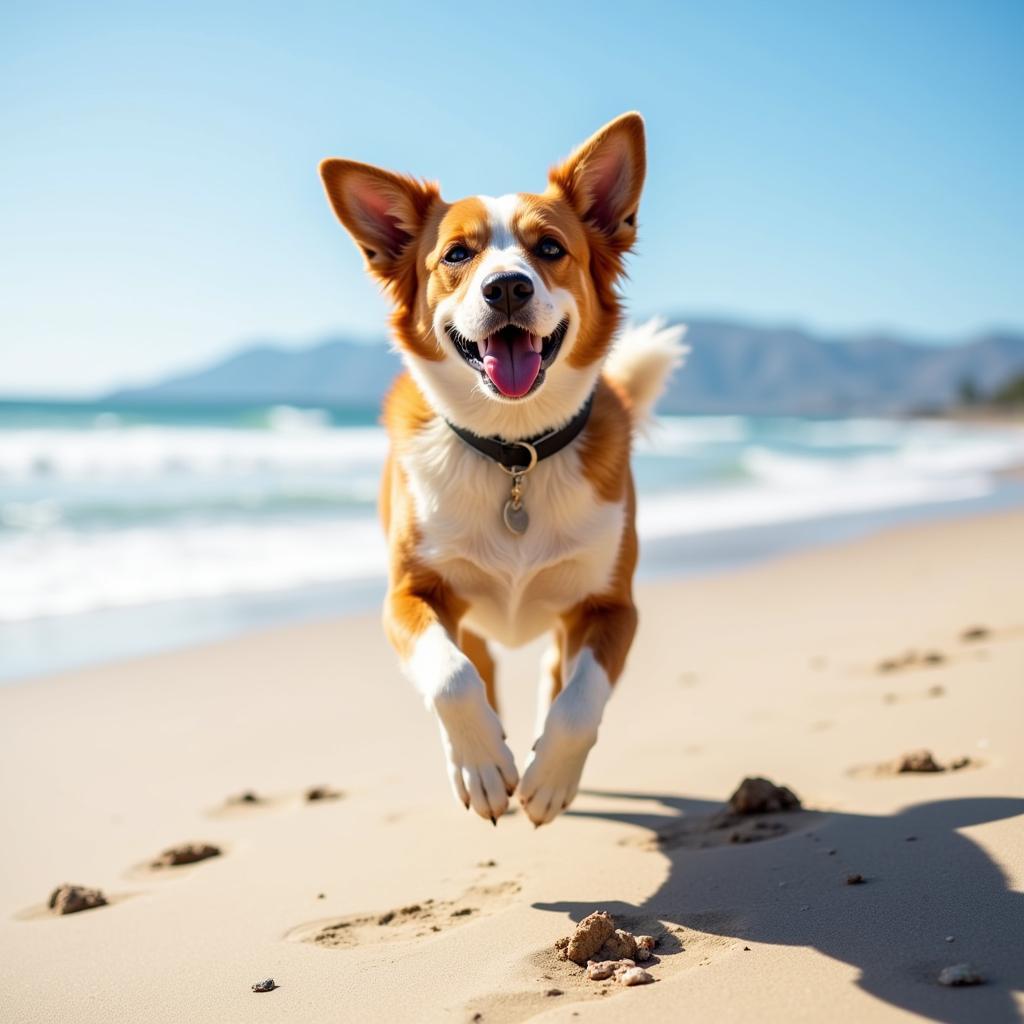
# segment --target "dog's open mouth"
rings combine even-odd
[[[569,322],[564,318],[550,335],[541,337],[513,324],[509,324],[479,342],[471,341],[460,334],[452,324],[448,328],[448,334],[462,357],[469,365],[478,371],[491,389],[505,397],[517,399],[527,395],[542,383],[546,369],[554,362],[568,329]]]

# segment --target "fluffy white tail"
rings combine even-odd
[[[682,342],[686,329],[683,325],[666,326],[664,318],[654,318],[640,325],[627,325],[618,336],[606,361],[604,371],[606,376],[624,390],[632,405],[635,423],[641,426],[647,421],[654,405],[663,392],[673,371],[682,365],[689,350]]]

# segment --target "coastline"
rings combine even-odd
[[[5,653],[0,668],[0,687],[27,684],[54,674],[205,645],[293,623],[331,621],[339,616],[375,614],[382,602],[387,584],[382,575],[288,589],[224,595],[187,601],[167,601],[17,622],[0,622],[0,649]],[[785,519],[688,534],[641,536],[638,582],[667,579],[686,580],[736,571],[797,553],[850,542],[896,526],[971,518],[1024,507],[1024,465],[1002,472],[998,489],[975,497],[874,508],[811,518]]]
[[[848,543],[808,549],[730,572],[640,584],[641,631],[570,814],[536,832],[516,813],[491,830],[456,807],[448,792],[435,729],[398,671],[373,614],[272,628],[200,647],[84,669],[0,690],[2,815],[15,826],[0,878],[0,980],[12,1021],[343,1020],[445,1021],[608,1020],[627,1014],[744,1020],[858,1019],[1013,1020],[1023,1011],[1024,976],[1017,955],[1024,873],[1024,760],[1018,736],[1024,705],[1024,512],[1014,511],[893,527]],[[655,985],[633,991],[581,982],[550,950],[576,919],[603,907],[629,924],[662,931]],[[791,785],[807,807],[780,835],[758,843],[724,845],[700,827],[746,774]],[[510,740],[521,767],[530,742],[537,649],[503,655],[499,678]],[[65,881],[103,887],[113,904],[64,919],[37,913],[51,889]],[[224,856],[162,875],[138,866],[167,846],[187,840],[216,842]],[[375,924],[378,915],[428,899],[469,913],[444,917],[437,932]],[[868,768],[923,746],[944,762],[970,757],[964,771],[889,776]],[[371,914],[375,925],[353,930],[354,944],[331,949],[306,941],[320,923]],[[990,981],[977,989],[949,990],[933,983],[942,965],[974,961]],[[324,783],[345,791],[343,799],[308,805],[302,791]],[[225,798],[251,788],[268,799],[262,805],[224,808]],[[883,671],[880,665],[910,650],[942,656]],[[268,975],[282,988],[255,996],[249,986]],[[863,872],[867,885],[846,887],[847,872]],[[980,626],[985,638],[966,642],[963,631]]]

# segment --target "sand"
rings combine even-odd
[[[1002,515],[901,529],[722,576],[641,587],[641,631],[570,814],[538,831],[518,812],[491,826],[452,802],[435,727],[399,673],[374,616],[278,629],[202,648],[91,669],[0,690],[0,819],[6,824],[0,874],[0,1017],[6,1022],[486,1021],[769,1021],[1018,1021],[1024,1008],[1024,514]],[[586,980],[581,969],[557,957],[553,943],[598,908],[612,912],[617,927],[660,937],[648,969],[656,983],[634,988]],[[744,822],[737,839],[717,824],[730,794],[745,776],[764,776],[795,791],[804,808]],[[501,683],[510,741],[522,767],[530,744],[537,650],[504,656]],[[60,918],[45,909],[51,890],[65,882],[103,889],[109,905]],[[924,747],[942,764],[970,756],[963,770],[905,774],[867,770]],[[184,843],[215,843],[221,856],[181,867],[150,868],[160,851]],[[940,987],[938,972],[961,962],[975,966],[987,982],[974,987]],[[942,652],[942,661],[915,660],[893,673],[878,666],[910,650]],[[308,802],[313,785],[343,792],[338,799]],[[256,994],[251,986],[270,977],[278,987]],[[980,626],[989,634],[965,641],[963,631]],[[226,804],[248,790],[260,801]]]

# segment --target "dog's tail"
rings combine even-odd
[[[682,342],[686,329],[684,325],[666,326],[664,318],[654,318],[642,324],[626,326],[617,337],[605,364],[604,373],[610,380],[624,391],[630,403],[635,423],[640,427],[648,420],[654,405],[663,392],[673,371],[682,365],[689,350]]]

